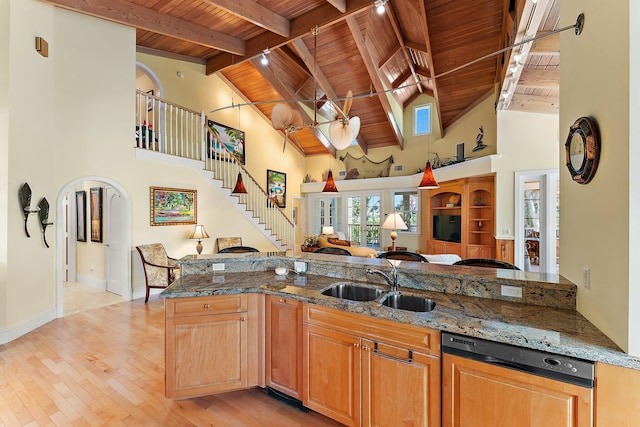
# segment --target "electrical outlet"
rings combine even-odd
[[[294,271],[297,273],[305,273],[306,271],[306,263],[302,261],[294,261]]]
[[[588,267],[583,267],[583,278],[582,283],[584,288],[589,289],[590,289],[590,268]]]
[[[522,298],[522,288],[518,287],[502,285],[501,288],[501,295],[504,296],[511,297]]]
[[[89,266],[89,271],[93,271],[94,270],[94,266],[92,265]]]
[[[213,272],[220,271],[224,271],[225,269],[225,264],[223,263],[214,263],[216,264],[212,264],[212,270]]]

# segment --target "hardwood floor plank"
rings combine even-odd
[[[173,401],[164,397],[164,301],[153,297],[148,305],[139,300],[114,304],[92,310],[79,312],[61,319],[57,319],[7,344],[0,346],[0,427],[29,426],[45,427],[52,426],[165,426],[188,427],[212,426],[219,427],[324,427],[341,425],[311,411],[305,412],[272,398],[262,388],[197,398]]]

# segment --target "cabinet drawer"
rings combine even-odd
[[[439,357],[440,353],[440,332],[432,329],[388,320],[375,318],[367,315],[355,314],[305,303],[303,307],[303,322],[314,325],[355,335],[375,341],[381,341]]]
[[[165,299],[165,314],[166,318],[179,317],[197,316],[204,315],[247,311],[247,299],[245,294],[238,294],[236,295],[231,295],[185,298]]]

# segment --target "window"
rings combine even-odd
[[[424,135],[431,134],[431,104],[426,104],[428,105],[416,106],[414,109],[414,135]]]
[[[414,233],[418,233],[418,223],[419,201],[417,190],[408,190],[406,191],[397,191],[393,192],[392,201],[393,205],[392,206],[394,211],[400,213],[400,214],[408,228],[407,230],[400,230],[400,232],[404,231]]]

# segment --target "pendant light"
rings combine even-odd
[[[328,172],[327,180],[323,189],[322,192],[326,193],[327,192],[338,192],[338,190],[335,184],[333,177],[332,171],[330,168]]]
[[[439,188],[439,185],[434,177],[432,169],[429,158],[426,163],[425,169],[422,178],[418,187],[418,189],[432,189]],[[428,142],[427,157],[430,153],[430,137],[432,129],[431,122],[431,114],[429,114],[429,133],[427,134]]]
[[[234,188],[231,194],[247,194],[247,191],[244,185],[242,177],[241,172],[238,172],[237,180]]]

